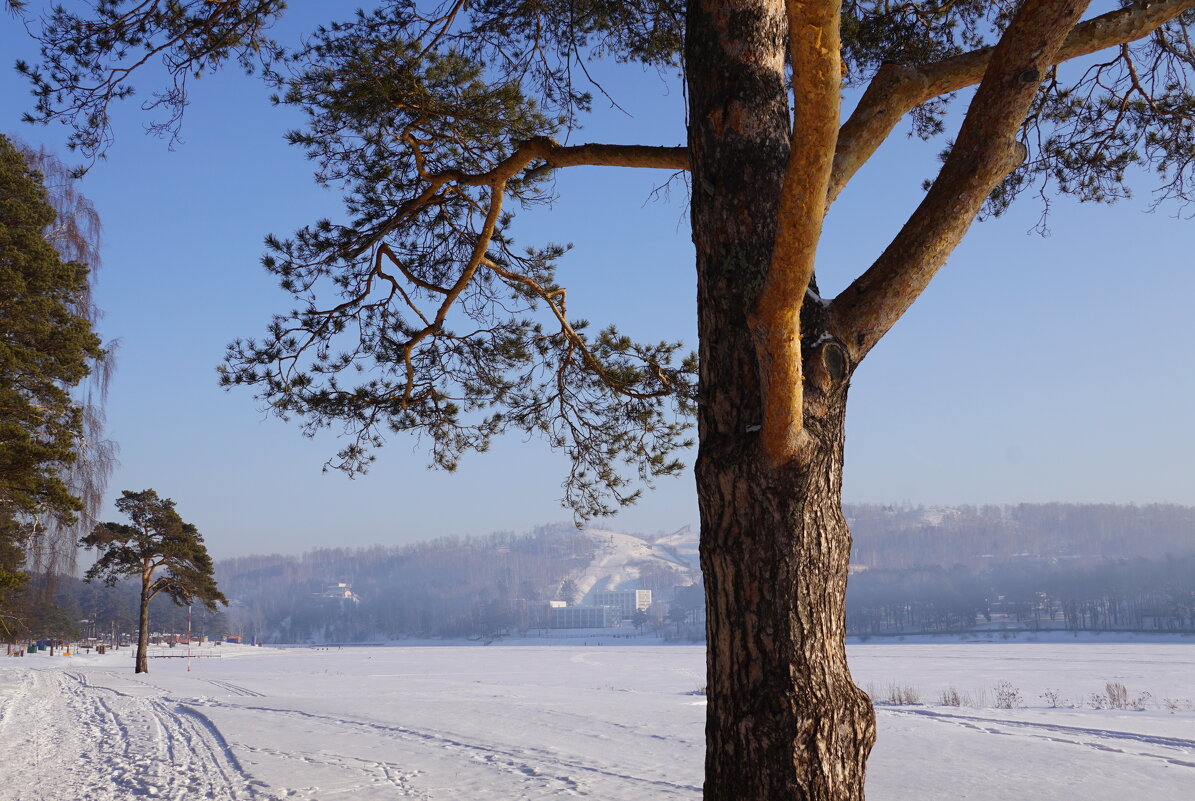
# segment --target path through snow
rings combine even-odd
[[[0,663],[0,801],[131,801],[149,798],[237,801],[395,801],[503,801],[590,798],[606,801],[697,801],[701,798],[704,705],[693,692],[703,683],[702,647],[543,645],[277,651],[250,647],[211,649],[187,671],[182,659],[154,660],[149,675],[134,675],[127,657],[33,655]],[[878,707],[880,738],[869,763],[868,800],[1057,801],[1061,799],[1191,801],[1195,776],[1195,645],[1002,645],[852,645],[851,668],[861,685],[911,684],[921,690],[923,706]],[[998,682],[1015,683],[1028,706],[1011,710],[933,705],[937,690],[953,686],[975,698]],[[1171,701],[1139,711],[1091,709],[1081,701],[1112,680]],[[1038,700],[1046,692],[1077,702],[1053,709]]]
[[[5,697],[0,713],[0,739],[6,755],[3,797],[33,801],[104,801],[134,797],[151,797],[184,801],[191,799],[263,799],[275,797],[254,787],[216,728],[183,705],[149,692],[146,685],[110,673],[102,674],[103,685],[94,685],[86,673],[48,668],[22,669],[2,668],[0,675]]]

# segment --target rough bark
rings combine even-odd
[[[141,593],[139,611],[138,640],[135,664],[135,673],[148,673],[147,659],[148,643],[148,617],[150,597],[148,587],[144,587]]]
[[[832,415],[810,426],[816,443],[812,457],[777,471],[761,461],[751,443],[719,451],[703,447],[698,472],[703,531],[702,562],[709,599],[708,621],[706,801],[753,799],[845,801],[864,798],[865,764],[875,737],[874,713],[866,696],[852,682],[846,659],[843,603],[851,538],[841,512],[842,430],[845,387]]]
[[[824,336],[827,315],[813,292],[800,312],[805,393],[803,445],[783,461],[771,458],[760,441],[765,395],[749,319],[755,313],[770,269],[791,134],[784,75],[787,22],[783,3],[699,3],[690,7],[686,52],[690,105],[689,141],[693,179],[691,216],[697,263],[700,358],[698,487],[702,532],[701,555],[708,600],[706,801],[829,799],[844,801],[863,798],[865,761],[874,738],[874,716],[869,702],[851,681],[845,657],[844,602],[850,539],[840,508],[843,420],[850,369],[841,343]]]
[[[841,90],[840,23],[841,3],[836,0],[816,3],[787,0],[788,48],[794,102],[791,141],[800,145],[790,147],[775,214],[776,228],[769,267],[750,319],[764,398],[760,437],[763,449],[775,465],[791,459],[804,442],[803,414],[803,363],[801,351],[801,306],[813,275],[839,123],[839,98]]]

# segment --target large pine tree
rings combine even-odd
[[[22,621],[15,607],[14,598],[17,592],[26,584],[28,577],[22,569],[25,557],[24,549],[25,531],[12,515],[0,514],[0,640],[12,642],[21,630]]]
[[[217,604],[228,604],[227,600],[218,588],[214,576],[214,566],[200,533],[195,525],[184,521],[176,510],[174,500],[160,497],[152,488],[138,492],[124,491],[114,505],[131,520],[131,524],[111,522],[97,525],[91,533],[80,539],[79,545],[100,550],[99,558],[85,574],[85,581],[103,580],[109,587],[126,578],[137,579],[140,585],[138,629],[138,642],[135,660],[135,673],[148,673],[148,647],[149,605],[153,598],[163,593],[181,607],[198,601],[211,611],[217,611]]]
[[[26,568],[36,582],[37,594],[29,599],[31,607],[43,610],[51,604],[59,576],[75,572],[78,539],[95,525],[115,460],[116,444],[104,436],[104,406],[115,361],[111,344],[107,344],[101,358],[88,360],[89,374],[83,382],[65,385],[80,413],[81,431],[75,439],[75,457],[58,471],[68,493],[79,501],[79,507],[74,520],[57,514],[39,514],[26,518],[24,523],[30,534],[26,542]],[[88,284],[72,298],[71,311],[95,327],[100,316],[93,294],[100,262],[101,218],[89,199],[80,192],[81,177],[44,147],[34,149],[14,140],[16,148],[39,175],[46,190],[46,198],[54,212],[54,220],[44,234],[65,261],[86,265]]]
[[[20,569],[30,534],[30,520],[50,518],[69,524],[81,509],[81,501],[66,479],[83,449],[84,410],[71,393],[104,355],[89,319],[79,312],[89,294],[87,265],[65,259],[48,236],[58,218],[50,203],[41,176],[9,139],[0,135],[0,609],[25,578]]]
[[[344,424],[355,434],[338,458],[347,470],[362,469],[386,434],[407,431],[426,434],[442,467],[508,429],[541,433],[574,459],[565,494],[581,515],[603,513],[635,498],[628,482],[674,473],[690,413],[697,417],[699,452],[696,468],[708,608],[707,799],[859,799],[863,794],[865,761],[875,735],[873,710],[847,671],[842,617],[850,538],[840,507],[846,397],[853,371],[931,281],[982,209],[998,212],[1027,186],[1101,201],[1119,195],[1128,166],[1147,161],[1160,171],[1164,195],[1187,201],[1195,188],[1192,0],[1138,0],[1088,12],[1083,0],[848,2],[837,0],[447,0],[439,4],[384,0],[347,22],[320,29],[269,73],[284,101],[307,111],[308,125],[290,137],[316,161],[319,180],[344,188],[346,219],[317,222],[288,239],[273,239],[266,265],[296,297],[296,311],[276,317],[264,339],[234,343],[224,373],[228,384],[251,386],[281,415],[301,417],[309,428]],[[635,343],[611,328],[592,333],[571,316],[555,268],[565,251],[558,246],[514,247],[511,209],[540,200],[552,171],[580,165],[687,171],[698,290],[698,355],[690,360],[676,343]],[[278,55],[261,31],[280,2],[104,2],[80,15],[60,6],[46,21],[43,64],[26,67],[40,98],[35,117],[76,121],[76,143],[92,154],[105,146],[109,104],[127,88],[125,67],[159,53],[174,80],[158,107],[181,111],[187,75],[233,57],[246,66]],[[924,137],[947,136],[947,104],[958,97],[967,103],[936,178],[893,240],[836,299],[820,297],[814,266],[823,218],[833,200],[904,119]],[[560,143],[592,110],[585,65],[606,57],[684,73],[687,103],[684,140],[673,147]],[[862,90],[849,115],[839,107],[842,93]]]

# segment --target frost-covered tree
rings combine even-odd
[[[582,515],[603,514],[635,498],[632,482],[674,473],[695,414],[708,642],[706,799],[857,799],[863,796],[865,761],[875,736],[874,711],[846,669],[843,618],[850,536],[840,505],[846,397],[853,372],[931,281],[982,209],[999,212],[1026,187],[1104,201],[1122,194],[1127,169],[1141,162],[1157,168],[1165,196],[1190,200],[1195,136],[1190,25],[1195,0],[1142,0],[1092,7],[1078,0],[911,2],[760,0],[383,0],[350,20],[315,30],[300,49],[269,69],[282,101],[306,111],[309,123],[290,137],[315,160],[319,179],[345,191],[345,219],[316,222],[290,238],[272,238],[266,266],[295,297],[295,310],[276,317],[264,338],[232,345],[224,377],[310,429],[345,425],[352,435],[338,462],[348,471],[364,468],[384,435],[411,431],[428,437],[436,464],[447,467],[506,430],[539,433],[573,457],[565,498]],[[552,172],[580,165],[687,172],[698,292],[698,354],[690,359],[677,342],[637,343],[609,327],[593,332],[571,315],[555,268],[567,249],[551,244],[515,247],[512,210],[545,198]],[[126,93],[129,70],[160,55],[175,82],[155,98],[169,127],[186,99],[180,79],[232,58],[249,67],[278,53],[261,33],[281,2],[100,2],[55,8],[41,29],[43,63],[26,67],[40,99],[34,118],[78,122],[76,143],[91,153],[104,147],[110,102]],[[921,137],[950,137],[940,170],[900,231],[835,299],[820,296],[814,270],[823,217],[834,200],[904,119]],[[585,66],[603,58],[683,73],[687,108],[673,147],[610,143],[562,144],[594,108]],[[947,131],[950,102],[965,105],[958,129]],[[844,90],[859,99],[845,114]]]

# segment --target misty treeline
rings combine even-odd
[[[90,637],[108,637],[114,633],[125,641],[136,637],[140,586],[138,581],[122,581],[109,588],[99,583],[87,583],[75,576],[58,576],[48,590],[41,585],[45,577],[37,576],[32,579],[30,591],[22,599],[23,635],[32,637],[77,640]],[[151,600],[149,608],[149,630],[151,634],[185,634],[188,630],[188,616],[190,610],[192,634],[213,639],[221,638],[229,628],[224,612],[210,612],[198,604],[192,610],[177,605],[163,595]],[[53,593],[50,602],[45,601],[46,591]]]
[[[1024,630],[1195,632],[1195,554],[1177,557],[1118,559],[1095,564],[1012,562],[993,565],[977,573],[962,565],[951,568],[936,566],[889,570],[871,569],[853,573],[847,587],[847,633],[862,635],[960,631],[988,628]]]
[[[854,536],[851,565],[897,569],[938,565],[946,567],[961,565],[980,571],[1000,562],[1039,559],[1062,559],[1078,564],[1094,564],[1113,559],[1153,558],[1195,552],[1195,508],[1169,504],[1137,505],[1048,503],[1036,504],[937,507],[864,505],[845,505],[844,510]]]
[[[1195,631],[1195,508],[1169,505],[1137,506],[1054,504],[940,507],[850,505],[844,508],[855,533],[854,567],[848,587],[848,631],[859,635],[954,631],[993,626],[1029,629]],[[547,600],[582,601],[574,580],[605,546],[607,537],[600,532],[578,531],[568,523],[542,526],[524,534],[502,532],[483,537],[443,538],[400,547],[323,548],[300,555],[264,555],[222,560],[216,564],[217,582],[232,603],[222,616],[196,613],[195,629],[213,636],[232,634],[267,642],[355,642],[416,637],[492,637],[537,628]],[[43,610],[31,628],[53,637],[92,629],[133,631],[136,619],[137,590],[127,582],[112,589],[63,578],[53,608]],[[670,602],[678,573],[659,562],[642,564],[635,588],[652,589],[654,598]],[[151,609],[151,631],[185,632],[187,609],[156,599]],[[695,621],[701,599],[698,592],[686,610]]]
[[[523,536],[503,531],[485,537],[441,538],[407,546],[358,549],[332,548],[315,550],[299,556],[250,556],[218,562],[217,581],[232,602],[228,612],[231,628],[245,638],[276,642],[352,642],[409,637],[496,636],[531,627],[538,609],[549,600],[571,593],[566,579],[589,564],[595,553],[596,541],[570,526],[542,526]],[[342,597],[349,588],[353,597]]]
[[[845,509],[854,532],[853,573],[847,588],[847,631],[856,634],[956,631],[995,625],[1022,629],[1195,631],[1195,508],[1174,505],[1052,504],[936,508],[853,505]]]

